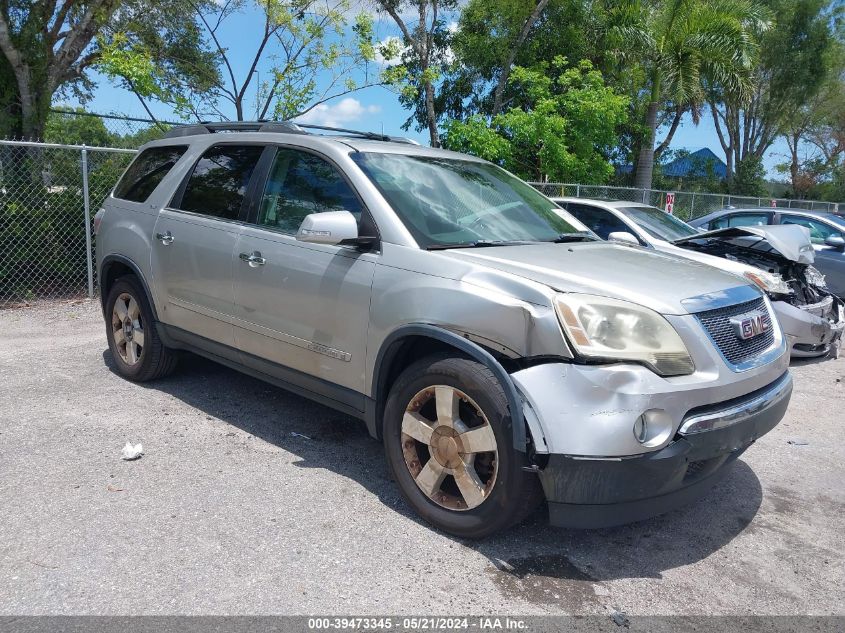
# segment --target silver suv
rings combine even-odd
[[[158,379],[173,370],[179,349],[197,353],[365,420],[371,435],[384,441],[388,464],[407,502],[434,526],[461,537],[483,537],[518,522],[546,499],[552,524],[574,527],[609,526],[646,518],[702,495],[749,445],[780,422],[792,392],[786,343],[765,295],[734,275],[692,261],[598,240],[581,222],[514,176],[483,160],[369,133],[318,134],[291,123],[182,126],[142,148],[96,217],[98,267],[109,346],[120,374],[135,381]]]

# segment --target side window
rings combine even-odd
[[[816,244],[824,244],[826,239],[831,236],[839,237],[843,237],[842,232],[834,227],[815,219],[808,218],[803,216],[797,216],[785,215],[781,217],[781,224],[785,225],[790,224],[803,226],[809,229],[811,241]]]
[[[153,191],[187,150],[187,146],[172,146],[148,148],[139,154],[130,165],[114,189],[114,197],[134,202],[145,202]]]
[[[587,205],[575,203],[570,203],[566,206],[568,211],[605,241],[612,232],[631,232],[628,226],[613,214],[607,210]]]
[[[185,188],[181,201],[178,205],[178,209],[231,220],[238,218],[246,191],[253,171],[264,148],[260,146],[217,145],[210,148],[205,152],[196,165]]]
[[[274,228],[289,234],[295,234],[305,217],[310,214],[332,211],[350,211],[361,224],[362,208],[361,203],[351,188],[334,166],[321,158],[309,153],[280,147],[275,157],[261,201],[257,224]]]

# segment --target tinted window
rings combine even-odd
[[[183,210],[231,220],[238,218],[250,178],[263,150],[262,146],[217,145],[207,150],[196,165],[185,189],[179,208]]]
[[[576,203],[568,203],[567,206],[568,211],[589,228],[603,239],[607,240],[612,232],[631,232],[625,223],[610,212],[604,209],[587,205]]]
[[[114,192],[115,197],[135,202],[145,202],[156,187],[186,151],[188,146],[170,146],[145,149],[137,156],[116,186]]]
[[[758,226],[769,225],[770,215],[766,213],[743,213],[739,214],[733,214],[720,217],[710,223],[710,229],[717,229],[731,227]]]
[[[781,219],[781,224],[791,224],[803,226],[809,229],[811,241],[817,244],[823,244],[828,237],[843,237],[843,232],[837,228],[822,221],[801,216],[784,215]]]
[[[310,214],[332,211],[350,211],[360,223],[362,211],[361,203],[351,188],[333,165],[315,155],[290,149],[279,149],[274,160],[261,202],[258,220],[259,225],[272,227],[289,234],[295,234],[305,217]]]

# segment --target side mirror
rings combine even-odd
[[[611,232],[608,236],[608,241],[615,241],[629,243],[636,245],[640,244],[639,240],[632,234],[626,231],[620,231],[618,232]]]
[[[332,245],[337,245],[345,241],[355,240],[359,237],[357,222],[354,216],[349,211],[331,211],[333,212],[314,213],[306,216],[302,222],[296,235],[296,240],[309,243]]]
[[[825,244],[838,250],[845,250],[845,238],[838,236],[830,236],[825,239]]]

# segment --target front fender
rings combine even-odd
[[[513,434],[513,446],[522,453],[526,451],[527,441],[521,399],[511,377],[498,361],[487,351],[475,343],[448,330],[429,324],[415,323],[401,326],[389,334],[384,340],[376,356],[375,365],[377,375],[373,376],[374,392],[377,411],[383,411],[388,391],[387,379],[390,367],[404,340],[413,337],[421,337],[444,343],[462,352],[474,360],[486,366],[498,379],[506,395],[511,415]]]

